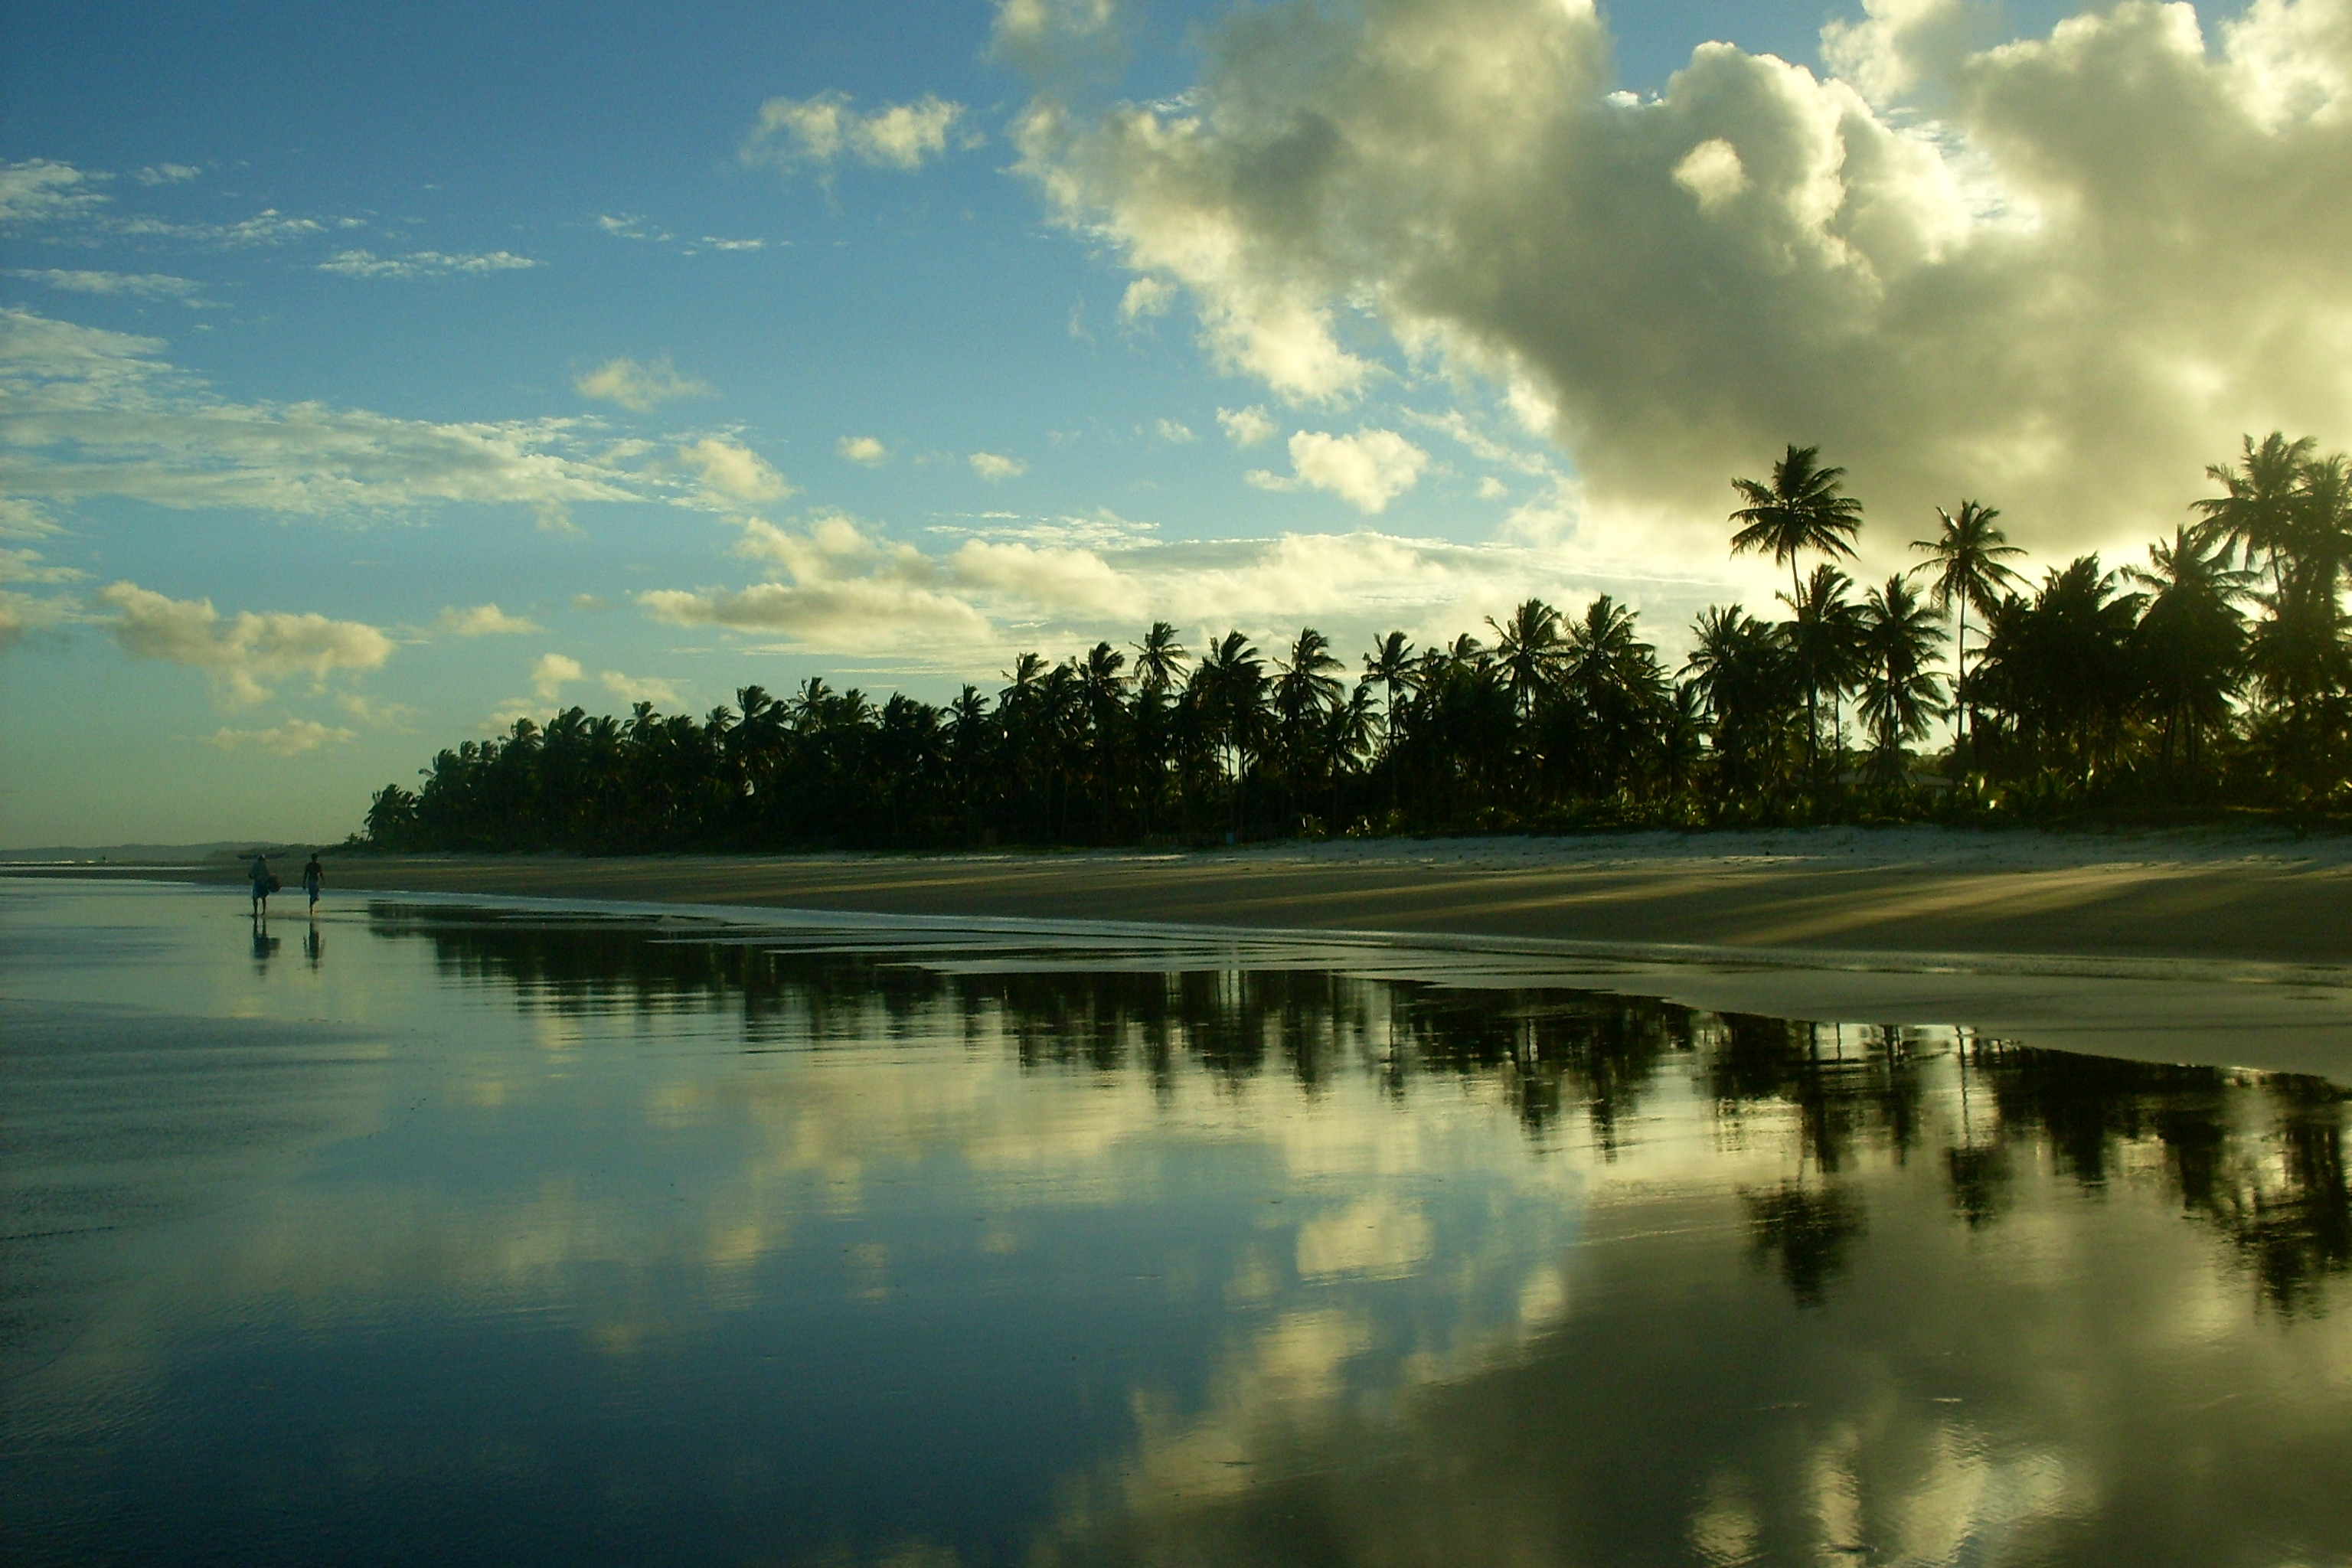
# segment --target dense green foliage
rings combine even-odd
[[[1769,553],[1790,571],[1776,619],[1722,605],[1699,616],[1682,669],[1664,666],[1631,611],[1602,595],[1572,617],[1532,598],[1486,633],[1422,649],[1391,632],[1350,671],[1320,632],[1308,627],[1272,658],[1235,630],[1192,656],[1163,622],[1127,651],[1105,643],[1059,664],[1024,653],[992,700],[971,685],[943,709],[897,694],[879,704],[813,678],[785,701],[752,685],[700,721],[639,704],[626,719],[568,711],[439,753],[417,792],[389,785],[371,804],[365,837],[383,848],[603,850],[1108,843],[1318,833],[1541,829],[1623,824],[1690,826],[2234,805],[2326,809],[2352,796],[2352,652],[2343,599],[2352,555],[2352,466],[2276,434],[2209,473],[2223,489],[2139,565],[2112,571],[2089,555],[2022,580],[1992,510],[1971,501],[1947,514],[1915,571],[1861,592],[1839,566],[1864,517],[1814,449],[1790,447],[1766,483],[1738,479],[1734,550]],[[1950,717],[1950,749],[1925,760],[1913,750]]]

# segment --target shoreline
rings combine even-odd
[[[574,855],[325,855],[330,889],[482,894],[940,917],[1139,921],[1177,925],[1753,951],[2352,965],[2352,837],[2297,839],[2283,832],[2177,830],[2100,837],[1901,827],[1691,835],[1654,833],[1537,838],[1292,842],[1200,851],[1107,850],[586,857]],[[12,865],[0,873],[17,876],[149,876],[227,885],[243,881],[242,864],[222,860],[187,865]]]
[[[1566,942],[1407,932],[941,914],[898,914],[681,901],[510,895],[482,891],[345,889],[329,905],[361,899],[574,921],[583,916],[654,926],[672,939],[853,946],[920,965],[1013,963],[1064,969],[1331,969],[1365,977],[1465,988],[1560,989],[1662,1000],[1714,1015],[1746,1014],[1831,1025],[1960,1028],[2008,1044],[2154,1063],[2320,1078],[2352,1098],[2352,966],[2195,960],[2030,958],[2018,955],[1712,948],[1686,945]],[[1823,1037],[1825,1065],[1853,1048],[1842,1030]],[[299,908],[277,916],[286,925],[302,921]],[[177,880],[125,877],[37,879]]]

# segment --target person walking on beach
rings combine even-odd
[[[257,918],[267,914],[267,900],[274,887],[275,879],[269,870],[266,856],[257,853],[250,870],[252,906]]]
[[[302,884],[308,897],[309,912],[314,918],[323,881],[323,869],[315,850],[303,870]]]

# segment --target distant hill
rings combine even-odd
[[[289,854],[306,854],[318,846],[258,843],[253,840],[230,840],[192,844],[125,844],[103,846],[0,848],[0,864],[67,864],[101,861],[148,864],[194,864],[219,858],[241,858],[257,852],[275,858]]]

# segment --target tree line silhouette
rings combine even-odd
[[[1392,631],[1363,655],[1354,679],[1326,635],[1309,626],[1271,658],[1236,630],[1194,653],[1164,621],[1124,651],[1107,641],[1057,664],[1024,652],[992,699],[971,683],[945,707],[807,680],[787,700],[750,685],[700,720],[638,703],[626,717],[566,711],[437,753],[416,791],[391,784],[372,798],[362,841],[385,849],[629,851],[1134,843],[1347,833],[1541,831],[1615,826],[1704,826],[1885,819],[2036,817],[2095,810],[2331,809],[2352,792],[2352,636],[2343,600],[2352,561],[2352,461],[2276,432],[2206,472],[2221,489],[2139,563],[2112,570],[2090,553],[2026,582],[1993,509],[1969,500],[1939,518],[1919,565],[1861,590],[1838,562],[1853,559],[1864,510],[1814,447],[1790,447],[1764,481],[1737,478],[1731,552],[1769,555],[1790,574],[1770,614],[1711,605],[1693,624],[1688,660],[1669,670],[1627,606],[1602,594],[1574,616],[1531,597],[1486,632],[1422,648]],[[1950,744],[1932,756],[1916,750],[1948,717]]]

